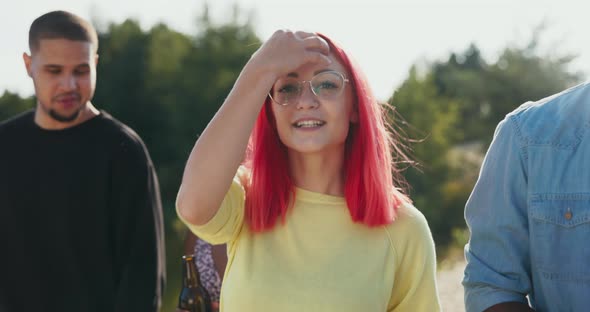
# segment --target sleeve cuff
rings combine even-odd
[[[518,302],[529,305],[526,298],[523,294],[515,293],[493,288],[480,286],[480,287],[465,288],[465,302],[466,312],[481,312],[491,307],[491,306],[505,302]]]

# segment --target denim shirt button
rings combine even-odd
[[[572,214],[571,211],[567,211],[564,216],[565,216],[566,221],[567,220],[570,220],[572,218]]]

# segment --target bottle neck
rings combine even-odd
[[[197,271],[194,256],[190,255],[182,257],[183,265],[183,286],[191,288],[196,287],[200,284],[198,269]]]

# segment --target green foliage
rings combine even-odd
[[[260,40],[255,34],[250,24],[240,24],[235,21],[219,26],[212,25],[207,18],[202,18],[200,23],[201,31],[192,37],[175,31],[162,24],[154,26],[147,32],[142,32],[137,22],[129,20],[119,25],[111,25],[108,32],[100,35],[101,43],[99,69],[99,85],[93,102],[99,107],[105,109],[137,131],[146,142],[156,166],[160,181],[163,201],[167,204],[165,214],[167,233],[169,286],[166,293],[164,310],[172,310],[178,291],[182,235],[176,231],[174,225],[177,220],[173,205],[187,157],[195,141],[224,100],[245,63],[260,44]]]
[[[461,138],[461,133],[456,130],[458,126],[458,104],[454,99],[439,96],[431,74],[423,78],[419,77],[415,68],[411,68],[408,79],[397,89],[390,102],[397,109],[407,122],[406,133],[412,138],[420,142],[413,145],[413,156],[420,163],[420,167],[410,168],[404,173],[411,187],[411,196],[415,204],[425,215],[429,221],[435,237],[442,238],[448,229],[450,219],[446,213],[448,203],[444,202],[445,191],[448,186],[443,182],[450,180],[451,168],[446,156],[452,145]],[[446,243],[446,239],[438,239],[438,243]],[[458,217],[459,222],[463,219]]]
[[[464,206],[476,180],[485,149],[490,144],[496,124],[508,113],[526,101],[540,99],[571,86],[581,79],[580,75],[569,72],[568,65],[573,60],[573,56],[540,56],[538,50],[538,37],[533,37],[530,43],[522,47],[507,47],[495,63],[486,62],[475,45],[471,45],[462,53],[452,53],[447,61],[434,63],[419,77],[415,68],[411,69],[408,78],[395,92],[390,101],[407,122],[406,131],[412,139],[417,139],[418,143],[413,144],[414,155],[422,167],[422,171],[412,167],[406,171],[406,177],[413,190],[411,194],[415,204],[427,217],[438,247],[443,251],[453,240],[453,232],[465,227],[463,219]]]
[[[434,64],[431,71],[434,77],[438,95],[455,99],[460,102],[460,115],[462,126],[459,130],[463,132],[465,142],[483,140],[486,146],[491,142],[491,136],[497,123],[503,119],[505,115],[524,102],[532,100],[537,100],[560,91],[580,81],[581,76],[568,70],[569,63],[575,58],[571,55],[559,56],[540,56],[538,50],[538,37],[533,37],[529,43],[523,47],[507,47],[495,63],[489,64],[484,60],[476,46],[472,45],[462,54],[452,54],[448,61]]]
[[[20,98],[19,94],[15,94],[5,91],[3,95],[0,98],[0,122],[32,108],[35,106],[35,101],[33,97],[25,99]]]

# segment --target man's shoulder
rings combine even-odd
[[[101,109],[101,114],[95,118],[101,118],[101,130],[105,136],[111,137],[119,142],[123,144],[128,144],[140,146],[144,146],[143,141],[141,138],[131,127],[115,118],[107,112]]]
[[[104,110],[100,110],[101,114],[94,118],[99,118],[94,131],[96,131],[98,136],[109,148],[119,159],[133,159],[151,162],[148,150],[140,136],[129,126],[114,117]]]
[[[582,133],[590,128],[590,82],[586,82],[540,100],[533,102],[528,102],[522,105],[514,111],[507,115],[507,118],[514,122],[521,136],[528,145],[552,145],[565,147],[577,144]]]
[[[0,121],[0,135],[3,133],[10,133],[14,131],[18,131],[30,126],[33,120],[34,110],[28,110],[3,121]]]

